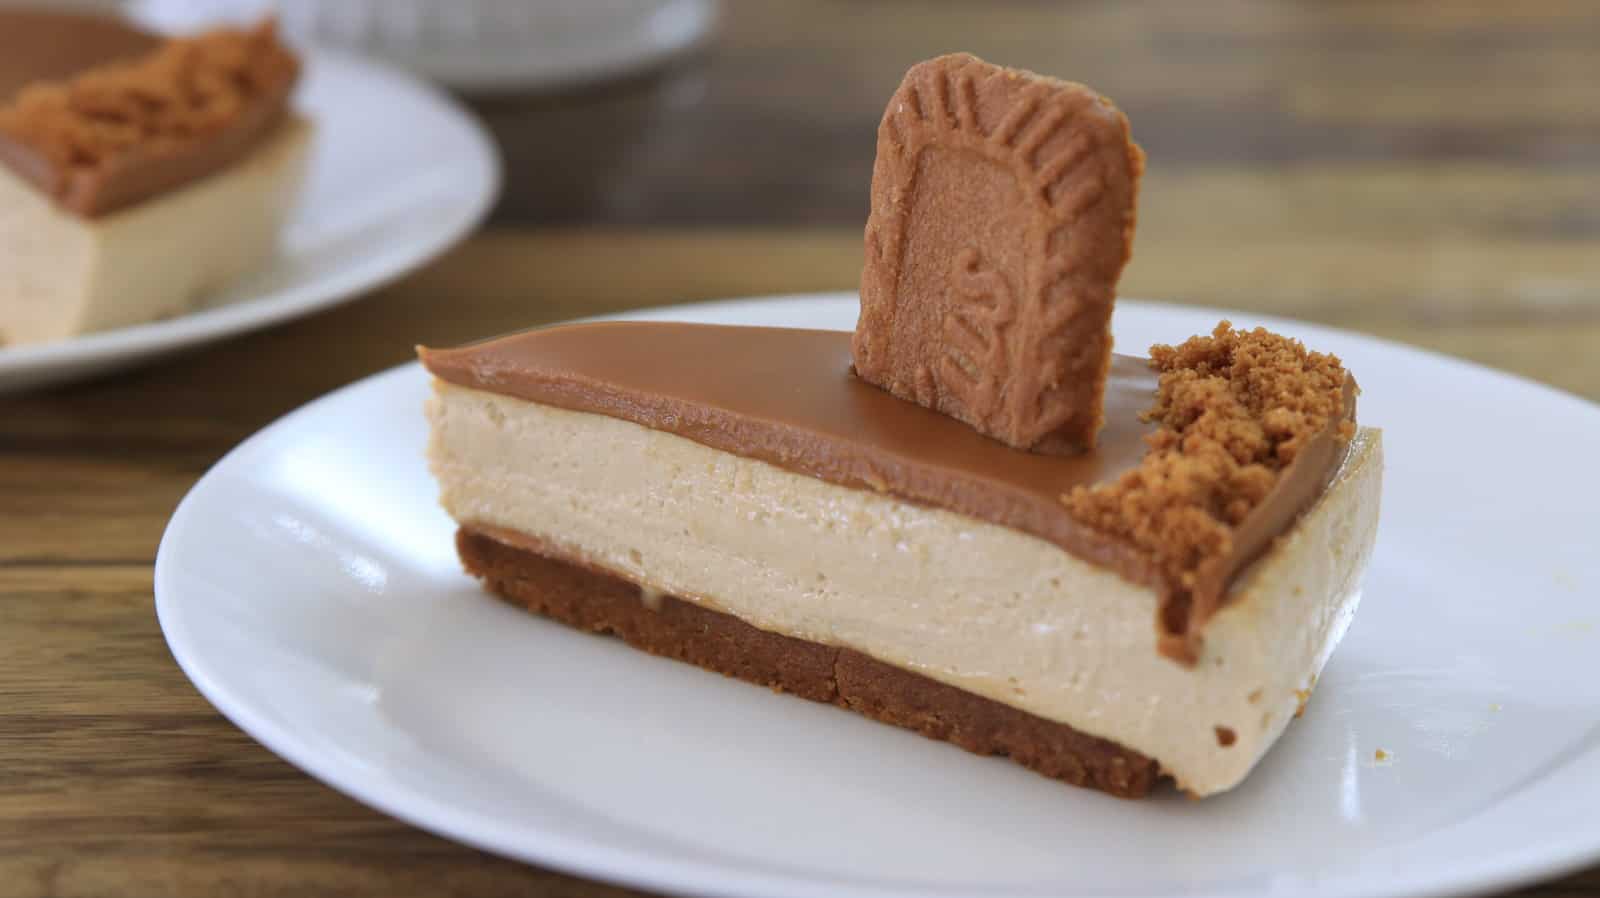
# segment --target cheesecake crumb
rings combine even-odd
[[[1392,755],[1379,747],[1374,754],[1374,761],[1377,763],[1385,763],[1392,759]]]
[[[1163,609],[1163,635],[1182,638],[1190,632],[1191,599],[1206,563],[1230,553],[1235,531],[1272,491],[1282,473],[1306,445],[1345,413],[1346,372],[1337,356],[1308,351],[1301,342],[1260,329],[1242,332],[1223,320],[1209,336],[1197,336],[1178,346],[1157,345],[1151,348],[1152,366],[1160,372],[1155,405],[1145,414],[1160,426],[1147,437],[1149,449],[1141,464],[1110,483],[1073,489],[1063,500],[1073,515],[1091,528],[1129,540],[1157,563],[1177,593]],[[1163,648],[1193,664],[1193,645]],[[1354,433],[1348,419],[1337,432],[1346,440]]]
[[[10,104],[0,109],[0,133],[25,146],[58,168],[107,168],[139,158],[167,155],[193,142],[219,134],[236,122],[257,99],[282,97],[299,75],[299,61],[278,39],[275,24],[271,19],[249,29],[221,28],[196,36],[169,40],[149,56],[90,69],[64,82],[35,84],[22,90]]]
[[[1216,726],[1214,729],[1218,744],[1222,747],[1230,747],[1235,744],[1237,738],[1235,731],[1228,727],[1222,726]]]

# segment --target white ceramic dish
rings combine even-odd
[[[1125,803],[826,707],[782,696],[568,630],[502,605],[461,574],[423,457],[425,374],[414,365],[380,374],[306,406],[241,445],[198,483],[171,519],[155,569],[156,608],[175,657],[202,692],[228,717],[271,749],[341,791],[420,827],[500,854],[650,889],[712,895],[1428,895],[1504,888],[1600,859],[1600,680],[1592,675],[1600,643],[1600,563],[1594,551],[1600,408],[1556,391],[1465,363],[1344,332],[1241,315],[1341,354],[1362,381],[1361,420],[1386,428],[1385,514],[1361,612],[1302,718],[1241,789],[1200,803],[1171,795]],[[686,306],[631,317],[851,328],[855,298],[834,296]],[[1118,345],[1126,351],[1208,330],[1221,313],[1124,301],[1115,316]]]
[[[444,94],[408,75],[340,53],[318,52],[307,55],[305,76],[295,104],[316,122],[307,184],[274,259],[262,270],[207,301],[201,310],[181,317],[49,343],[0,347],[0,394],[82,378],[319,310],[381,285],[429,261],[471,231],[485,216],[500,189],[500,163],[492,142],[470,113]]]
[[[133,14],[160,28],[187,32],[219,21],[252,22],[271,12],[279,17],[284,32],[302,45],[344,48],[379,58],[459,90],[482,93],[557,89],[630,75],[700,47],[714,31],[719,15],[719,0],[133,0]]]

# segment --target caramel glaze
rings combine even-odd
[[[208,140],[193,142],[178,153],[151,154],[105,170],[84,170],[57,165],[34,149],[0,132],[0,162],[53,198],[62,209],[85,218],[99,218],[204,178],[242,159],[287,118],[292,83],[258,99],[225,131]],[[110,17],[38,10],[0,11],[0,104],[9,103],[23,88],[36,83],[65,80],[98,66],[148,55],[161,47],[161,38]]]
[[[1104,423],[1095,450],[1074,456],[1046,456],[1013,449],[950,417],[896,397],[853,376],[849,332],[645,322],[570,324],[533,330],[452,349],[418,348],[424,366],[442,381],[575,411],[601,414],[681,436],[720,451],[753,458],[841,486],[868,489],[921,505],[944,509],[1041,537],[1086,561],[1160,593],[1164,606],[1181,602],[1185,629],[1195,632],[1221,604],[1232,576],[1264,551],[1322,491],[1338,464],[1343,443],[1331,438],[1309,449],[1281,475],[1273,494],[1237,529],[1231,553],[1208,564],[1195,588],[1181,591],[1167,580],[1153,560],[1129,544],[1079,523],[1060,501],[1073,486],[1103,484],[1139,464],[1148,449],[1143,438],[1155,427],[1140,418],[1153,404],[1158,377],[1145,358],[1114,356],[1104,398]]]
[[[37,82],[64,80],[91,68],[140,56],[155,50],[161,41],[158,37],[112,16],[25,9],[0,11],[0,103],[7,103],[24,87]]]

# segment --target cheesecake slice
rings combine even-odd
[[[880,126],[857,325],[853,333],[652,323],[573,324],[420,355],[435,379],[429,455],[466,569],[500,597],[580,629],[617,636],[642,649],[828,703],[1118,796],[1142,796],[1164,777],[1200,797],[1240,783],[1296,715],[1355,612],[1376,529],[1382,464],[1380,433],[1356,426],[1356,384],[1337,359],[1265,330],[1217,329],[1139,358],[1113,354],[1110,321],[1117,279],[1130,254],[1142,157],[1120,111],[1087,87],[951,54],[913,66],[889,102]]]
[[[5,91],[0,112],[0,344],[44,342],[181,314],[262,264],[273,252],[303,175],[312,126],[289,109],[289,96],[300,74],[297,58],[278,41],[271,22],[246,30],[222,29],[194,37],[165,41],[111,20],[66,14],[0,11],[0,89]]]
[[[1216,445],[1187,416],[1196,400],[1184,384],[1232,388],[1307,355],[1280,338],[1224,331],[1149,359],[1114,356],[1107,377],[1097,449],[1065,458],[1021,451],[866,383],[852,373],[849,333],[621,322],[557,327],[422,355],[435,380],[430,458],[467,567],[502,597],[583,629],[619,635],[642,648],[916,729],[981,753],[1001,754],[1055,777],[1121,795],[1143,795],[1162,773],[1196,796],[1236,785],[1288,725],[1354,613],[1376,526],[1381,465],[1379,432],[1353,428],[1353,391],[1343,373],[1321,395],[1329,405],[1262,447],[1273,455],[1293,443],[1292,461],[1254,468],[1199,498],[1150,493],[1147,482],[1179,476],[1185,432],[1198,465]],[[1204,516],[1213,500],[1240,513],[1227,544],[1198,553],[1170,532],[1160,537],[1214,580],[1186,579],[1148,538],[1105,510],[1129,505],[1146,522]],[[1214,396],[1231,429],[1248,430],[1236,407]],[[1161,400],[1191,403],[1177,416],[1149,418]],[[1283,406],[1257,406],[1259,419],[1283,417]]]

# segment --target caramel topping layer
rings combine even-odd
[[[1247,559],[1285,530],[1304,506],[1323,489],[1354,431],[1355,385],[1337,357],[1308,351],[1302,343],[1261,329],[1242,333],[1225,320],[1208,336],[1196,336],[1178,347],[1152,346],[1153,364],[1161,373],[1156,402],[1147,417],[1162,425],[1148,440],[1150,449],[1140,466],[1111,484],[1075,488],[1065,503],[1078,519],[1137,544],[1163,569],[1176,589],[1164,604],[1160,622],[1163,652],[1191,663],[1198,656],[1200,627],[1219,608],[1241,560],[1236,545]]]
[[[681,436],[718,450],[756,459],[845,487],[868,489],[1028,532],[1165,596],[1215,607],[1231,576],[1255,557],[1322,491],[1339,458],[1306,446],[1251,511],[1209,571],[1226,574],[1199,584],[1175,584],[1158,557],[1126,536],[1108,532],[1074,517],[1064,499],[1077,488],[1109,485],[1143,464],[1159,426],[1141,418],[1156,402],[1158,377],[1149,360],[1115,355],[1106,385],[1103,427],[1095,450],[1074,456],[1046,456],[1009,448],[957,420],[894,396],[853,376],[849,332],[643,322],[568,325],[529,331],[455,349],[419,349],[423,363],[435,376],[452,383],[576,411],[606,415]],[[1197,601],[1195,590],[1217,592]]]
[[[141,56],[126,58],[139,34],[80,19],[35,13],[12,21],[0,18],[5,29],[0,51],[37,33],[42,38],[83,31],[86,44],[66,55],[92,66],[61,82],[57,65],[47,65],[0,110],[0,160],[72,212],[90,218],[117,211],[221,170],[244,156],[284,119],[289,94],[299,75],[299,61],[278,41],[271,21],[248,30],[220,29],[192,38],[174,39]],[[14,82],[26,76],[13,64],[6,68]]]
[[[88,14],[75,14],[29,9],[0,10],[0,103],[8,103],[23,87],[42,82],[64,80],[91,68],[144,55],[154,50],[161,39],[114,17]]]

